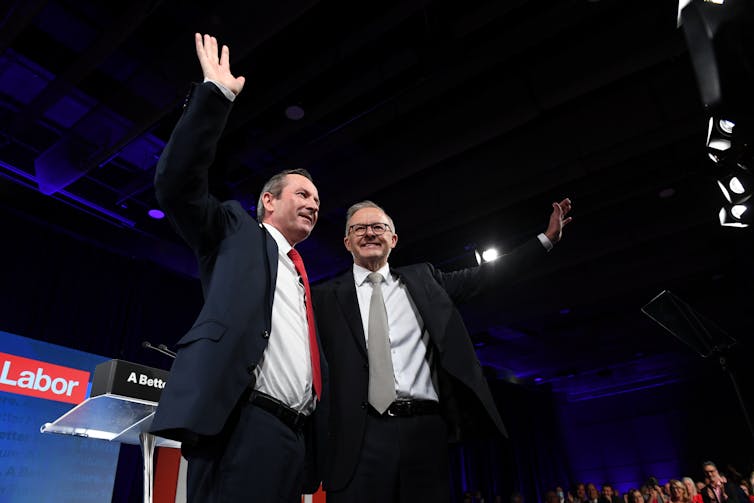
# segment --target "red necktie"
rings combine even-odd
[[[313,310],[311,304],[311,296],[310,287],[307,274],[301,256],[295,249],[291,248],[288,255],[292,260],[297,271],[302,278],[305,291],[305,304],[309,338],[311,363],[312,367],[313,386],[316,396],[321,400],[321,378],[320,361]]]

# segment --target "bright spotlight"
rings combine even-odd
[[[731,121],[723,119],[719,120],[718,125],[722,132],[731,135],[735,126],[735,123]]]
[[[719,217],[720,225],[725,227],[746,228],[752,223],[751,212],[747,211],[748,207],[745,205],[726,205],[719,211]]]
[[[717,162],[719,153],[724,152],[730,149],[732,145],[731,141],[729,138],[733,130],[733,123],[723,119],[717,121],[714,117],[710,117],[708,123],[708,131],[706,143],[711,155],[712,159]],[[726,123],[725,127],[723,127],[722,123]]]
[[[482,251],[475,249],[474,253],[476,260],[479,265],[496,260],[501,256],[497,249],[491,247]]]
[[[747,211],[747,206],[745,205],[734,205],[731,209],[731,213],[735,219],[741,219],[742,215]]]
[[[719,187],[727,202],[732,205],[740,205],[745,203],[751,199],[752,195],[752,187],[754,184],[754,179],[748,169],[744,168],[741,164],[721,177],[717,181]]]
[[[732,192],[736,194],[744,194],[745,190],[744,186],[738,178],[739,177],[733,176],[729,182],[729,187]]]
[[[490,262],[496,260],[499,256],[499,255],[498,251],[494,248],[488,248],[482,252],[482,260],[485,262]]]
[[[708,147],[720,151],[724,151],[730,149],[731,143],[728,139],[713,139],[708,142]]]

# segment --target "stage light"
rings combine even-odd
[[[731,121],[723,119],[722,119],[718,121],[718,126],[722,132],[726,134],[731,135],[736,124]]]
[[[702,103],[709,116],[706,144],[707,156],[715,162],[714,175],[727,203],[719,212],[720,225],[744,228],[753,223],[752,214],[754,210],[749,209],[753,183],[749,168],[753,163],[754,115],[754,10],[754,2],[750,0],[678,0],[678,26],[682,26]]]
[[[719,217],[720,225],[725,227],[746,228],[752,223],[752,213],[747,205],[743,204],[732,204],[722,207],[719,213]]]
[[[719,221],[722,226],[730,227],[745,228],[754,223],[754,212],[751,208],[754,183],[754,177],[748,169],[741,163],[737,163],[733,168],[729,168],[725,175],[717,180],[718,185],[727,203],[719,212]],[[717,168],[726,167],[722,165]]]
[[[743,205],[733,205],[731,208],[731,213],[735,219],[741,219],[742,215],[746,212],[747,208],[747,206]]]
[[[736,175],[729,175],[717,181],[722,193],[728,202],[728,203],[735,204],[739,204],[748,200],[751,194],[747,192],[746,188]]]
[[[732,192],[736,194],[741,195],[745,193],[745,190],[739,179],[737,177],[733,176],[730,181],[728,185]]]
[[[482,254],[482,260],[485,262],[490,262],[496,260],[499,256],[499,255],[498,251],[494,248],[487,248]]]
[[[708,131],[706,143],[708,149],[708,153],[711,159],[716,162],[720,162],[723,157],[723,153],[729,150],[732,145],[730,137],[733,130],[732,123],[724,119],[719,120],[714,117],[710,117],[708,123]],[[725,123],[725,127],[721,126]]]
[[[726,162],[715,167],[717,183],[727,202],[731,204],[743,204],[752,197],[754,185],[754,175],[747,167],[753,160],[747,156],[740,156],[736,162]]]
[[[477,263],[481,265],[483,263],[494,261],[500,257],[498,250],[494,248],[488,248],[480,253],[479,250],[475,250],[475,256]]]
[[[149,209],[148,214],[151,218],[156,219],[161,219],[165,216],[164,212],[158,209]]]

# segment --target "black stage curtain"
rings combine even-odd
[[[509,439],[495,438],[466,441],[451,446],[451,476],[452,494],[454,501],[462,502],[465,494],[481,496],[487,502],[509,502],[514,491],[521,493],[526,503],[543,501],[543,488],[555,487],[567,480],[568,467],[558,424],[556,406],[553,395],[547,385],[534,388],[499,380],[490,379],[490,384],[498,409],[509,432]]]

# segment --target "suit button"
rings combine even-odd
[[[265,339],[269,339],[270,336],[268,331],[266,330],[262,332],[262,337]]]
[[[362,409],[366,409],[368,406],[368,402],[364,401],[360,404],[360,405]]]

